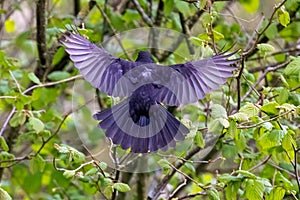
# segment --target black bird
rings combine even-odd
[[[106,136],[112,139],[113,143],[119,145],[124,149],[130,148],[131,152],[140,153],[154,152],[160,149],[165,150],[170,146],[175,146],[175,142],[184,139],[189,130],[160,104],[162,103],[174,106],[192,103],[204,98],[210,91],[219,88],[220,85],[225,83],[227,78],[232,76],[232,72],[235,68],[231,65],[237,61],[237,59],[229,60],[227,59],[236,53],[217,55],[197,61],[192,61],[181,64],[166,66],[158,65],[152,61],[151,53],[140,51],[135,62],[128,61],[115,57],[105,50],[90,42],[79,34],[69,31],[63,35],[63,39],[60,41],[64,46],[75,66],[87,81],[91,83],[94,87],[111,96],[118,97],[127,97],[125,100],[109,109],[99,112],[93,115],[94,119],[101,120],[98,126],[106,131]]]

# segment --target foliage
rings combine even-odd
[[[43,20],[33,20],[32,4],[42,5],[44,0],[15,1],[0,1],[0,109],[1,113],[0,148],[0,199],[147,199],[202,199],[262,199],[275,200],[300,198],[299,157],[300,60],[299,51],[300,19],[300,0],[264,1],[255,0],[221,1],[207,0],[201,1],[163,0],[106,1],[50,0],[44,11],[42,6],[38,6],[38,12],[45,13],[47,23],[43,24]],[[241,60],[235,74],[224,86],[193,105],[186,105],[183,110],[169,108],[192,130],[186,139],[191,141],[187,150],[178,149],[173,155],[157,154],[158,160],[149,160],[161,166],[161,171],[140,174],[128,173],[121,170],[114,169],[105,157],[97,157],[96,153],[103,150],[106,157],[128,153],[114,147],[105,151],[104,132],[97,128],[97,122],[87,123],[94,111],[88,108],[89,100],[72,91],[80,77],[70,61],[64,49],[58,42],[62,31],[73,28],[69,24],[75,24],[81,33],[95,43],[101,43],[108,37],[124,31],[142,27],[160,27],[178,31],[186,35],[188,39],[177,45],[172,53],[151,50],[158,63],[181,63],[194,57],[183,58],[177,55],[184,51],[190,54],[194,48],[199,55],[205,57],[228,49],[232,51],[241,49],[238,53]],[[109,107],[117,100],[97,93],[98,103],[103,108]],[[82,94],[95,94],[94,90],[86,82],[80,82]],[[134,48],[137,44],[130,40],[126,40],[123,45],[124,49]],[[127,55],[120,47],[117,54],[132,59],[136,52]],[[70,8],[80,1],[80,7],[74,6],[74,11]],[[118,169],[125,167],[119,163]],[[264,17],[257,15],[262,12]],[[20,18],[20,13],[26,17]]]

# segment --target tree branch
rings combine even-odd
[[[242,54],[246,57],[248,57],[254,54],[256,50],[256,45],[259,43],[262,36],[265,32],[270,26],[272,23],[272,21],[276,13],[284,4],[287,0],[283,0],[277,7],[275,4],[275,6],[272,13],[270,18],[269,19],[268,24],[260,31],[256,31],[257,35],[253,45]]]
[[[275,71],[286,66],[290,63],[290,61],[286,61],[286,62],[278,64],[278,65],[268,67],[260,77],[255,83],[246,93],[241,99],[241,101],[244,101],[251,93],[256,86],[258,86],[258,85],[261,81],[265,79],[265,78],[269,72]]]
[[[37,67],[35,75],[42,80],[44,80],[44,72],[47,67],[48,67],[47,58],[47,52],[46,33],[46,27],[47,23],[46,16],[46,0],[37,0],[36,3],[36,22],[37,30],[36,37],[38,52],[39,58]]]
[[[100,6],[97,3],[95,4],[97,8],[101,13],[104,18],[112,31],[114,36],[115,36],[117,41],[122,49],[124,53],[124,54],[128,60],[132,60],[131,59],[123,45],[118,35],[116,30],[113,26],[109,18]],[[94,2],[96,1],[94,0],[90,0]]]
[[[152,21],[150,17],[149,19],[149,17],[145,12],[143,8],[141,6],[137,0],[132,0],[132,1],[136,8],[143,20],[147,25],[151,27],[153,26],[153,22]]]

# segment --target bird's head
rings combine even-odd
[[[140,51],[138,54],[138,56],[136,60],[137,62],[152,63],[153,63],[153,60],[150,53],[145,51]]]

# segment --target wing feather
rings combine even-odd
[[[138,65],[134,62],[126,61],[115,57],[105,50],[90,42],[79,34],[69,31],[63,35],[63,39],[59,41],[65,46],[66,52],[70,55],[70,59],[74,62],[75,67],[79,69],[80,72],[87,81],[91,83],[92,86],[109,95],[117,96],[117,93],[113,94],[114,88],[116,85],[118,80],[128,71]],[[122,93],[123,96],[128,95],[128,91]]]
[[[173,69],[171,77],[168,84],[158,91],[157,100],[164,103],[168,105],[172,105],[187,104],[195,102],[200,99],[204,99],[205,95],[214,90],[218,89],[221,85],[225,83],[228,78],[233,76],[233,72],[236,68],[232,66],[239,59],[228,59],[237,52],[225,55],[222,54],[214,56],[210,58],[203,59],[198,61],[193,61],[181,64],[172,65],[169,67]],[[164,88],[168,86],[168,89]]]

